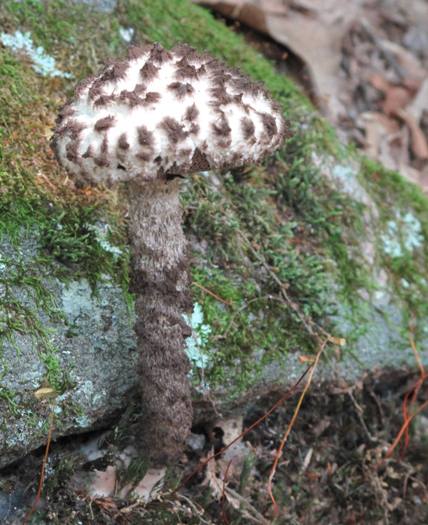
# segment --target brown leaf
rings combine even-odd
[[[385,95],[385,99],[382,105],[382,111],[388,116],[396,115],[398,111],[406,107],[410,101],[412,97],[410,93],[406,88],[399,86],[392,86],[387,90]]]
[[[411,149],[414,155],[418,158],[422,160],[428,160],[428,146],[426,138],[413,116],[412,116],[403,110],[398,110],[397,114],[406,124],[410,130],[411,138]]]
[[[428,109],[428,77],[424,79],[424,80],[420,86],[418,91],[412,101],[406,109],[406,113],[411,115],[418,123],[422,117],[423,112]]]

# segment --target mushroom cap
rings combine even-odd
[[[144,181],[203,170],[236,167],[257,161],[280,146],[285,130],[285,123],[279,107],[261,85],[206,54],[200,54],[186,45],[179,45],[168,52],[158,44],[142,48],[130,48],[127,59],[107,64],[101,73],[85,80],[77,86],[74,98],[63,107],[58,118],[52,144],[58,160],[72,176],[81,182],[110,184],[133,179]]]

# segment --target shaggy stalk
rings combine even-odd
[[[183,314],[191,310],[191,302],[188,269],[187,244],[182,228],[182,211],[179,199],[179,178],[168,182],[157,180],[146,184],[129,183],[130,221],[129,230],[132,253],[133,281],[136,297],[137,331],[143,410],[143,417],[139,439],[142,450],[146,450],[153,464],[164,464],[177,459],[182,451],[191,426],[192,418],[192,407],[189,383],[187,377],[190,367],[185,351],[185,339],[192,332],[183,319]]]

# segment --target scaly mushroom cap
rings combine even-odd
[[[200,54],[186,45],[180,45],[168,52],[158,44],[148,47],[130,49],[128,59],[107,65],[101,73],[82,82],[77,86],[75,97],[61,110],[53,139],[53,147],[60,163],[80,181],[88,183],[113,183],[138,178],[145,180],[217,168],[235,167],[254,162],[278,147],[284,135],[285,125],[280,109],[261,85],[206,54]]]

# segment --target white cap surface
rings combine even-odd
[[[168,52],[156,44],[146,48],[130,48],[128,59],[110,64],[99,75],[89,78],[77,86],[75,98],[64,107],[59,116],[53,140],[53,146],[58,159],[69,173],[84,182],[110,184],[136,178],[148,180],[169,175],[180,175],[201,170],[239,166],[256,161],[279,146],[285,131],[285,123],[278,106],[260,85],[209,56],[198,53],[188,46],[180,45]]]

